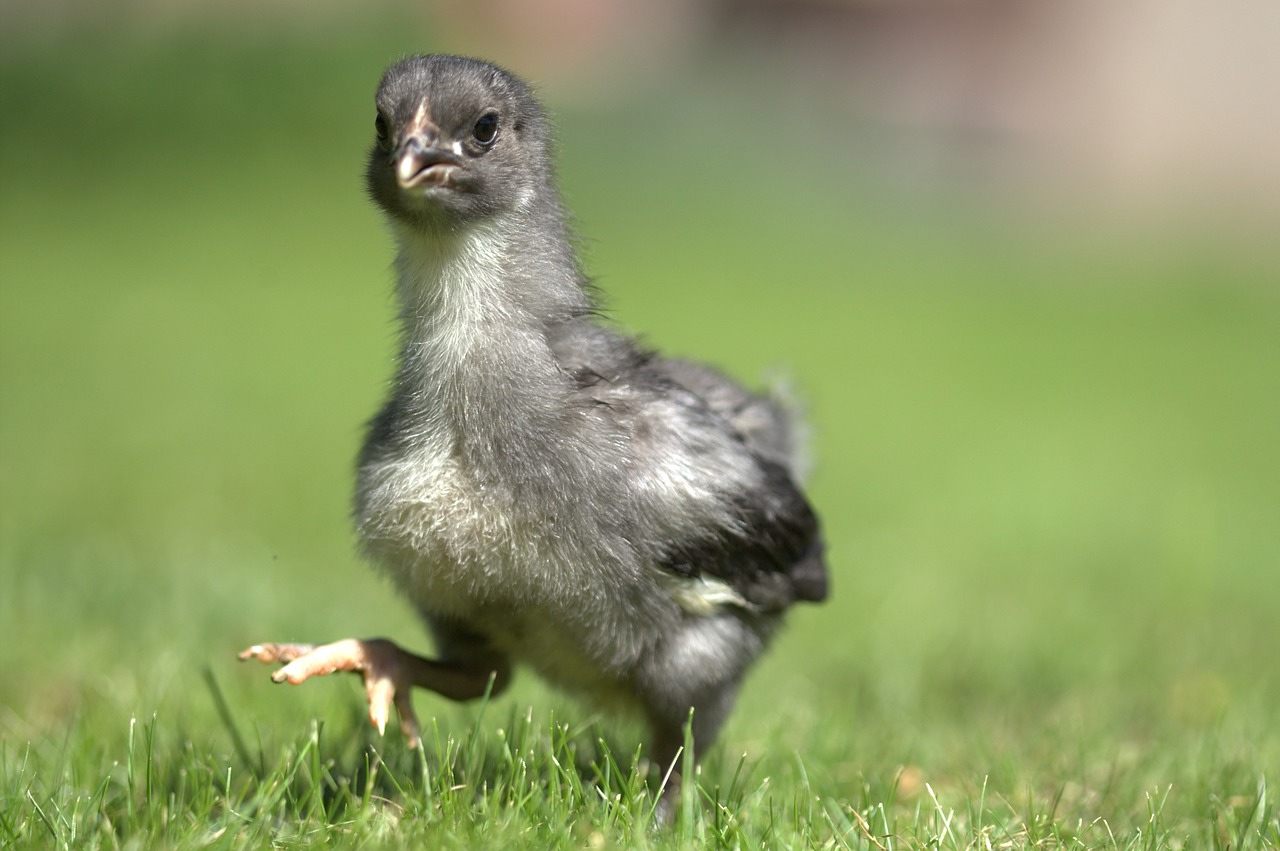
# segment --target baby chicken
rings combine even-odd
[[[770,398],[751,393],[711,368],[658,355],[601,321],[575,251],[554,177],[548,120],[528,86],[510,73],[482,61],[434,54],[406,59],[388,69],[376,94],[375,136],[366,170],[369,193],[386,214],[398,245],[397,289],[402,336],[393,392],[371,424],[359,459],[354,515],[363,549],[421,614],[436,644],[436,658],[421,658],[384,639],[349,639],[326,645],[261,644],[239,655],[284,664],[272,679],[294,683],[342,669],[363,674],[373,722],[382,732],[393,704],[412,744],[420,730],[408,695],[416,685],[458,701],[504,690],[516,662],[603,709],[638,711],[652,731],[650,756],[670,775],[663,797],[669,803],[680,783],[678,757],[690,717],[696,750],[709,746],[731,709],[745,673],[769,642],[793,602],[825,600],[828,584],[818,521],[795,481],[795,439],[788,415]]]

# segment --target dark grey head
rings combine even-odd
[[[527,203],[547,184],[550,170],[548,128],[544,113],[527,85],[509,73],[487,62],[454,56],[432,55],[407,58],[386,70],[376,95],[375,141],[369,156],[366,177],[371,196],[388,214],[407,224],[421,228],[456,227],[515,210]]]

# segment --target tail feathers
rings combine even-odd
[[[811,602],[823,602],[829,594],[829,577],[824,558],[825,547],[822,541],[817,539],[802,558],[792,567],[791,577],[796,599]]]

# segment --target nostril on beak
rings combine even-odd
[[[401,147],[396,157],[396,170],[398,182],[403,186],[407,185],[413,178],[425,168],[424,148],[420,140],[416,137],[410,137]]]

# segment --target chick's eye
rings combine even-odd
[[[389,137],[389,129],[388,124],[384,116],[380,112],[376,115],[375,122],[375,131],[376,137],[379,142],[385,142]]]
[[[486,147],[494,143],[498,130],[498,114],[491,111],[483,114],[476,122],[473,128],[473,135],[476,141]]]

